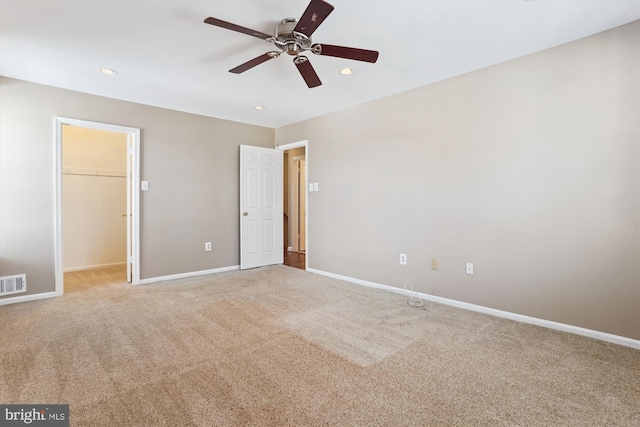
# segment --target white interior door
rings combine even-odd
[[[240,261],[241,269],[253,268],[268,265],[283,263],[283,154],[282,150],[240,145],[240,211],[241,215],[240,228],[241,257]]]

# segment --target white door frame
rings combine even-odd
[[[301,155],[292,157],[295,166],[296,176],[294,183],[295,190],[293,196],[293,204],[294,206],[292,218],[296,226],[296,238],[294,241],[293,248],[295,252],[306,251],[306,239],[304,247],[301,247],[300,242],[300,237],[301,235],[299,227],[301,218],[300,211],[300,191],[301,191],[299,179],[300,164],[301,160],[306,162],[306,155]],[[305,168],[305,189],[306,187],[306,166]],[[305,219],[305,237],[306,235],[306,217]],[[306,196],[305,198],[305,209],[306,207]]]
[[[309,193],[308,189],[309,185],[308,175],[309,177],[310,158],[308,146],[308,139],[277,146],[274,148],[285,151],[301,147],[305,147],[305,157],[306,161],[305,180],[306,184],[305,189],[305,212],[307,213],[307,217],[305,223],[306,249],[305,247],[305,270],[309,268],[309,231],[309,223],[310,219],[309,210]],[[284,193],[284,188],[282,190]]]
[[[133,192],[130,207],[132,215],[130,240],[127,244],[131,246],[132,259],[126,261],[132,263],[133,267],[132,276],[132,284],[137,285],[140,281],[140,208],[140,129],[103,123],[61,117],[55,116],[54,121],[54,233],[55,290],[55,295],[62,295],[64,279],[63,272],[62,217],[62,131],[63,125],[69,125],[79,127],[127,134],[128,138],[131,142],[130,153],[126,154],[133,157],[128,167],[127,173],[131,178]]]

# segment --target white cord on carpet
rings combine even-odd
[[[416,292],[415,292],[411,283],[407,281],[404,285],[404,289],[405,299],[406,302],[409,306],[422,308],[424,311],[425,309],[423,300],[418,297]],[[409,284],[411,293],[408,293],[407,286]]]

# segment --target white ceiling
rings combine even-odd
[[[308,89],[289,56],[283,55],[239,75],[231,74],[228,70],[273,49],[273,45],[250,36],[205,24],[203,20],[210,16],[269,34],[280,20],[289,17],[300,17],[308,4],[307,0],[272,1],[268,0],[196,1],[58,1],[0,0],[0,74],[8,77],[145,104],[275,128],[448,78],[572,41],[640,19],[640,1],[636,0],[486,0],[453,1],[424,0],[402,1],[328,0],[336,8],[313,35],[313,42],[379,50],[381,56],[375,64],[307,54],[323,83],[320,87]],[[352,76],[340,76],[337,71],[346,66],[356,69]],[[119,74],[110,77],[99,72],[102,67],[114,68]],[[264,105],[266,110],[254,111],[254,105]]]

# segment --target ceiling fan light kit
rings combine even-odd
[[[309,88],[317,87],[322,84],[308,58],[300,53],[307,52],[322,56],[329,56],[366,62],[375,63],[378,58],[378,51],[325,44],[313,44],[311,36],[332,11],[334,7],[323,0],[312,0],[300,19],[288,18],[281,21],[276,27],[273,36],[211,17],[205,19],[205,23],[252,36],[273,43],[280,51],[271,51],[250,60],[228,71],[235,74],[242,73],[284,53],[294,57],[293,62]]]

